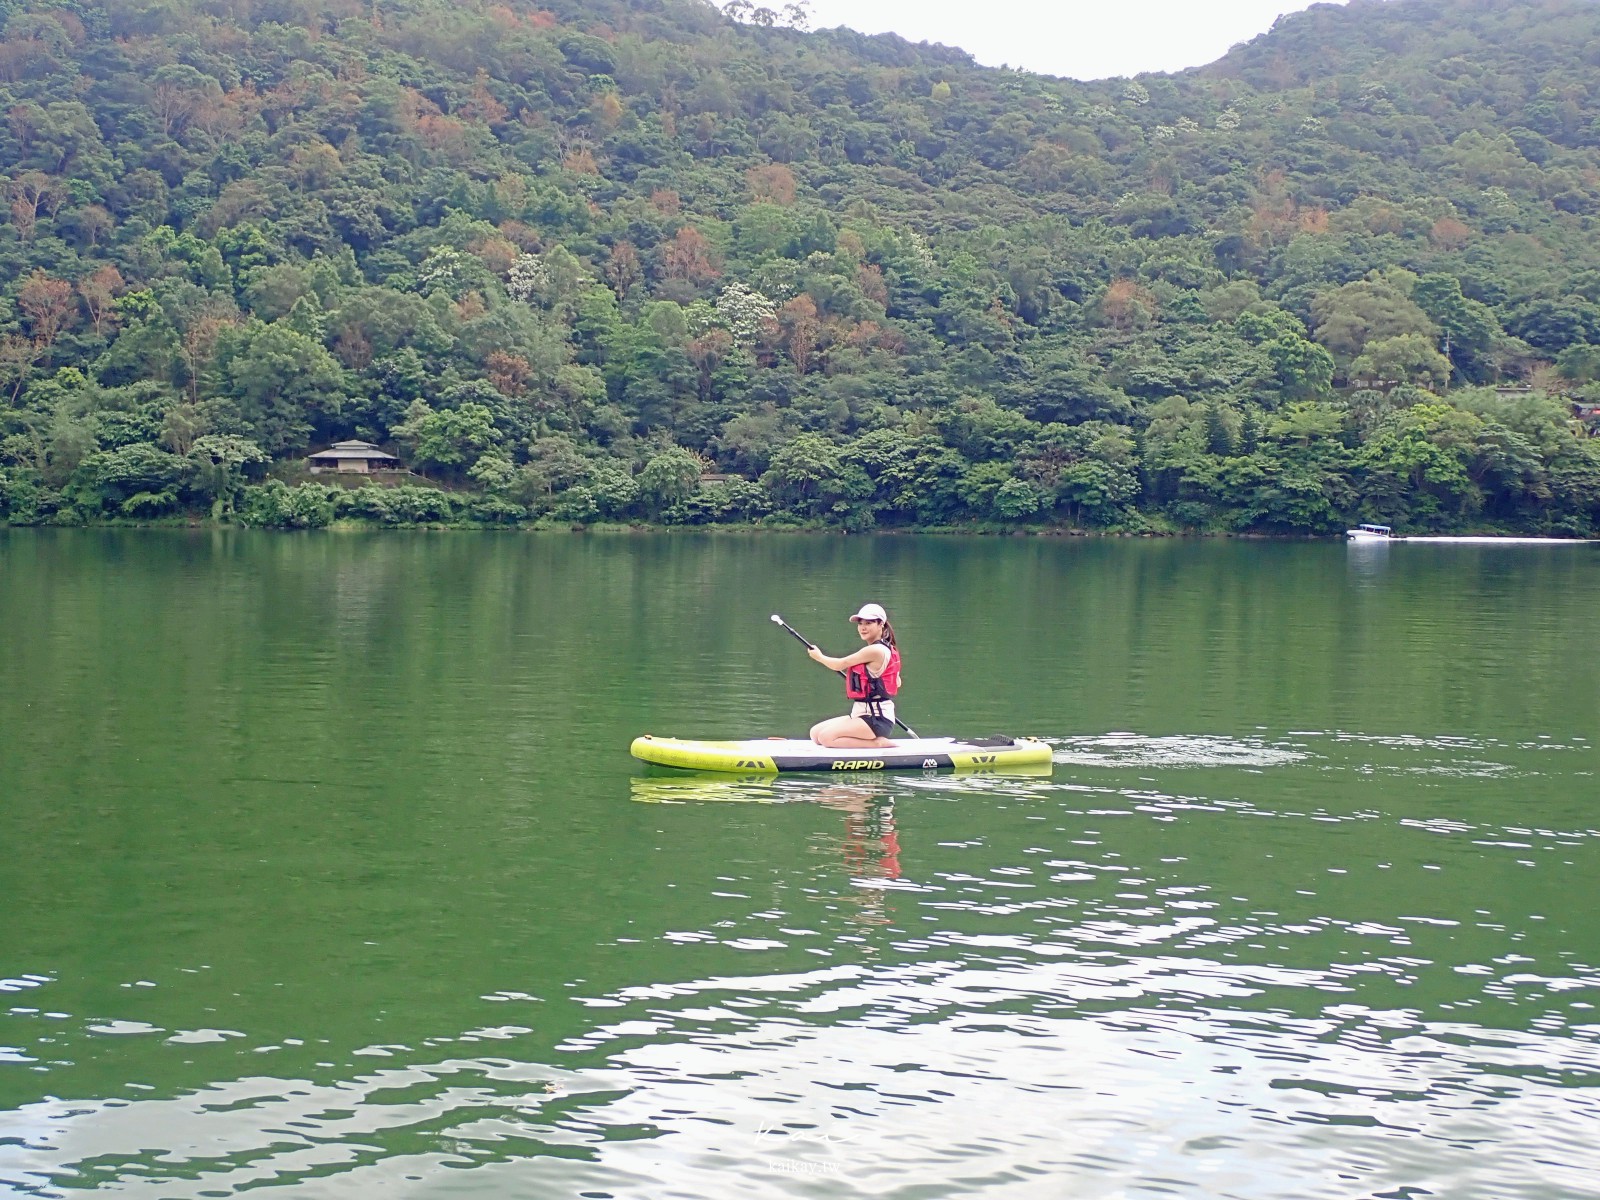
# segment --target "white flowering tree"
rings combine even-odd
[[[925,237],[919,231],[909,229],[906,233],[906,240],[911,253],[919,268],[924,272],[933,273],[937,266],[935,258]]]
[[[417,272],[418,290],[425,294],[438,290],[452,291],[460,278],[464,263],[462,253],[448,246],[434,246],[419,265]]]
[[[776,321],[777,305],[772,299],[737,282],[732,282],[724,287],[716,302],[718,316],[740,346],[753,346],[769,326]]]
[[[507,292],[513,299],[531,305],[547,287],[549,280],[548,269],[540,256],[524,252],[517,257],[508,270],[507,279]]]

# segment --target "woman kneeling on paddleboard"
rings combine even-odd
[[[894,696],[900,685],[900,657],[884,607],[869,602],[850,618],[865,646],[845,657],[832,658],[813,645],[807,650],[812,659],[831,669],[846,674],[846,694],[852,701],[850,715],[831,718],[815,724],[810,731],[811,740],[824,747],[885,747],[893,745],[888,736],[895,728]]]

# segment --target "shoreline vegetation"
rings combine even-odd
[[[271,0],[0,0],[0,526],[230,523],[250,527],[648,527],[1327,536],[1366,520],[1411,533],[1600,537],[1600,59],[1600,6],[1584,0],[1463,5],[1444,0],[1311,7],[1203,69],[1083,83],[979,66],[958,49],[807,27],[805,0],[778,10],[703,0],[380,0],[298,5]]]
[[[165,530],[206,531],[247,530],[342,533],[395,531],[482,532],[505,534],[689,534],[742,535],[807,534],[827,536],[954,536],[1077,539],[1223,539],[1273,541],[1345,541],[1344,533],[1295,533],[1242,530],[1208,531],[1151,525],[1135,528],[1088,528],[1063,525],[979,523],[962,525],[888,526],[854,529],[812,521],[743,522],[693,525],[643,522],[573,522],[546,518],[520,522],[460,520],[386,521],[336,515],[325,523],[260,525],[237,520],[222,521],[196,514],[173,514],[151,518],[103,517],[90,521],[59,521],[26,525],[0,523],[0,529]],[[1451,536],[1523,538],[1542,536],[1502,527],[1473,526],[1453,530]],[[1572,535],[1546,534],[1554,540],[1571,540]],[[1411,531],[1396,529],[1396,537],[1406,537]],[[1600,545],[1600,535],[1582,538]]]

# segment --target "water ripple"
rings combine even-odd
[[[1168,768],[1176,767],[1271,767],[1297,762],[1309,757],[1303,748],[1259,740],[1203,735],[1142,736],[1131,733],[1110,733],[1104,735],[1050,739],[1057,748],[1053,757],[1056,763],[1095,766]]]
[[[439,1195],[450,1168],[474,1167],[473,1195],[601,1193],[650,1200],[713,1195],[951,1197],[1113,1196],[1162,1191],[1267,1200],[1375,1195],[1427,1177],[1442,1195],[1589,1197],[1600,1161],[1590,1133],[1599,1114],[1600,1045],[1528,1031],[1491,1030],[1339,1001],[1310,1016],[1219,1007],[1250,974],[1212,975],[1208,965],[1167,960],[1143,964],[1035,963],[1002,971],[962,965],[693,981],[670,989],[625,989],[608,997],[638,1016],[593,1027],[568,1068],[491,1057],[453,1058],[355,1074],[332,1082],[251,1075],[178,1097],[91,1102],[41,1101],[0,1116],[0,1177],[24,1194],[59,1196],[87,1188],[170,1200],[237,1195],[265,1186],[290,1187],[296,1196]],[[1179,1010],[1163,1005],[1150,982],[1161,973],[1193,1003]]]

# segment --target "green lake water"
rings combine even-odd
[[[1600,753],[1600,548],[894,537],[386,534],[0,530],[0,1194],[159,1196],[698,1198],[1600,1198]],[[650,773],[626,754],[634,734],[796,736],[843,705],[838,682],[767,618],[776,612],[835,654],[854,644],[847,615],[869,598],[890,608],[906,660],[900,712],[922,735],[1024,733],[1053,742],[1052,777],[893,775],[734,780]]]

